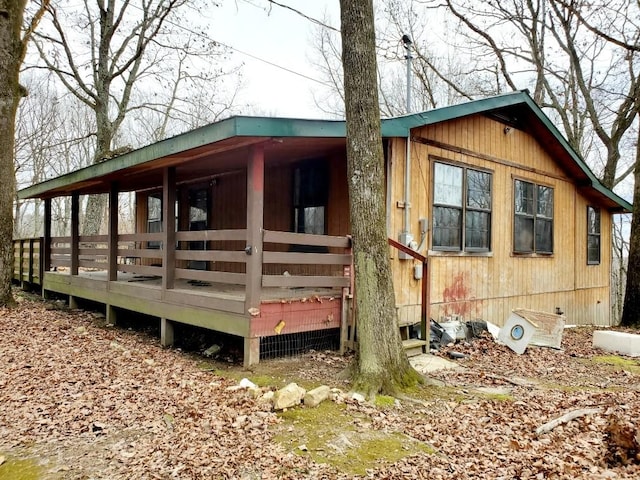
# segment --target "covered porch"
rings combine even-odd
[[[208,126],[34,186],[20,192],[21,197],[44,199],[44,237],[16,242],[16,279],[41,285],[43,293],[52,292],[68,295],[72,308],[80,298],[105,304],[108,323],[116,323],[120,308],[160,318],[162,345],[172,345],[176,321],[244,338],[244,365],[258,363],[260,356],[260,338],[325,329],[342,329],[346,335],[348,303],[352,291],[351,242],[348,233],[348,205],[344,167],[344,132],[339,128],[309,138],[304,134],[308,121],[291,121],[259,123],[261,119],[236,118]],[[106,196],[106,235],[81,235],[81,194]],[[51,199],[67,195],[71,202],[70,235],[52,236]],[[122,192],[137,192],[135,233],[119,232],[119,197]],[[282,139],[268,135],[294,122],[299,124],[299,135]],[[204,185],[206,207],[191,198],[194,185]],[[156,198],[160,213],[155,223],[150,221],[150,197]],[[266,134],[248,137],[237,134],[243,125]],[[326,173],[307,173],[309,165]],[[317,190],[318,194],[299,193]]]

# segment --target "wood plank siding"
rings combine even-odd
[[[210,196],[208,221],[210,230],[238,230],[246,228],[246,212],[247,182],[245,170],[238,170],[224,174],[205,184]],[[264,221],[265,230],[283,232],[292,231],[293,213],[293,199],[292,186],[293,170],[296,162],[265,166]],[[335,153],[326,157],[329,174],[329,187],[326,214],[326,234],[332,236],[344,236],[350,232],[349,219],[348,196],[346,177],[346,165],[343,154]],[[269,261],[263,265],[263,275],[281,275],[286,271],[293,275],[332,275],[338,273],[336,269],[321,263],[296,264],[284,262],[280,263]],[[179,187],[179,215],[178,222],[180,230],[177,234],[181,249],[187,249],[185,241],[188,237],[184,230],[188,229],[186,189],[199,184],[189,184]],[[137,192],[136,199],[136,210],[137,232],[147,232],[148,200],[149,195],[160,193],[152,191]],[[207,250],[243,253],[247,241],[243,240],[208,241]],[[234,261],[226,261],[218,256],[215,262],[209,262],[208,269],[217,271],[235,273],[246,273],[245,264]],[[288,252],[290,247],[285,243],[271,243],[266,239],[265,252]],[[188,253],[180,251],[176,253],[177,264],[178,268],[186,268],[186,260],[196,258]],[[155,258],[144,258],[140,261],[146,265],[161,263],[160,254]],[[340,247],[330,249],[331,253],[342,254],[344,249]]]
[[[419,242],[419,218],[428,218],[429,229],[422,253],[428,253],[431,297],[430,314],[436,321],[458,316],[466,320],[483,319],[501,325],[513,308],[526,308],[554,312],[557,307],[566,313],[568,323],[587,324],[609,324],[609,292],[611,213],[601,208],[601,261],[599,265],[587,265],[587,206],[591,205],[579,188],[533,136],[480,114],[412,130],[411,165],[410,231]],[[433,170],[435,161],[480,169],[492,174],[491,245],[489,252],[446,252],[433,250]],[[554,192],[553,227],[553,253],[549,255],[535,254],[521,255],[513,253],[514,205],[514,179],[552,187]],[[391,249],[396,299],[401,323],[419,322],[420,282],[413,277],[414,261],[397,259],[397,252]],[[395,138],[390,141],[390,161],[391,189],[390,236],[397,238],[403,227],[403,215],[406,139]]]

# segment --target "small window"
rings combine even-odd
[[[147,233],[158,233],[163,231],[162,218],[162,199],[161,194],[149,194],[147,202],[148,206],[147,225]],[[148,249],[160,249],[161,245],[161,241],[150,241],[146,243]]]
[[[327,233],[326,224],[326,211],[328,195],[328,171],[326,162],[317,160],[300,163],[294,168],[293,185],[293,231],[297,233],[319,234],[323,235]]]
[[[554,209],[553,194],[553,188],[520,180],[514,180],[514,253],[538,253],[549,254],[553,253],[553,213]]]
[[[434,249],[449,251],[490,251],[491,217],[491,192],[492,174],[482,171],[436,162],[434,166],[434,187],[432,244]]]
[[[596,265],[601,263],[601,214],[600,209],[589,206],[587,208],[587,264],[592,265]]]

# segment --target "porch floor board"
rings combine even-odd
[[[245,301],[245,286],[221,283],[201,282],[195,283],[185,279],[175,279],[173,292],[183,292],[191,294],[196,294],[207,297],[226,300]],[[318,287],[314,288],[302,287],[263,287],[261,297],[262,303],[270,303],[282,300],[297,300],[315,297],[329,297],[336,298],[342,296],[342,288],[324,288]],[[116,283],[127,285],[134,285],[138,287],[144,287],[156,290],[162,290],[162,277],[149,278],[142,275],[124,272],[118,272]],[[107,272],[102,270],[96,271],[89,271],[80,269],[78,277],[107,282]],[[47,273],[68,277],[70,273],[64,271],[49,272]]]

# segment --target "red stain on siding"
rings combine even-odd
[[[477,311],[482,301],[476,300],[472,294],[468,284],[467,274],[463,273],[459,273],[453,278],[453,282],[443,290],[443,302],[445,303],[444,310],[445,315],[450,315],[454,314],[462,316],[464,318],[469,318],[472,313]]]

